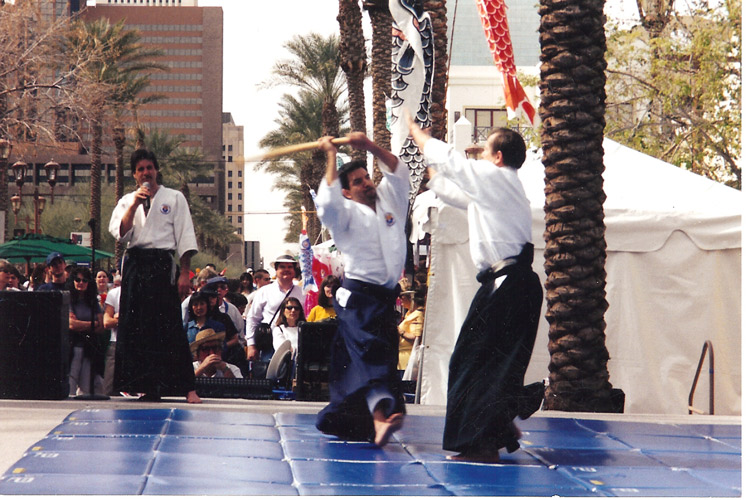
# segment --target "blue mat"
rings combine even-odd
[[[369,443],[338,441],[315,430],[315,415],[282,413],[264,414],[173,409],[140,410],[89,409],[73,412],[46,437],[34,445],[0,478],[0,494],[247,495],[572,496],[741,496],[741,430],[739,425],[681,425],[538,417],[522,422],[524,434],[520,449],[513,454],[501,453],[498,465],[469,464],[447,461],[441,446],[443,418],[407,415],[405,427],[382,449]]]

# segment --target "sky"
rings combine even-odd
[[[338,0],[285,0],[278,2],[235,0],[200,0],[199,6],[219,6],[223,8],[224,42],[223,111],[231,113],[235,123],[244,127],[245,157],[250,157],[262,151],[258,146],[260,139],[275,127],[280,97],[291,88],[260,88],[261,84],[269,79],[275,61],[291,57],[282,45],[296,34],[302,35],[314,32],[324,35],[338,33]],[[245,240],[260,241],[260,251],[267,269],[278,255],[291,251],[297,253],[299,245],[282,242],[286,232],[284,214],[269,215],[263,212],[283,211],[284,192],[272,190],[273,177],[256,171],[248,164],[245,171],[245,215]]]

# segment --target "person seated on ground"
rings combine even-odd
[[[294,297],[287,297],[281,305],[281,312],[272,331],[273,337],[273,345],[274,351],[278,349],[284,341],[289,340],[292,346],[292,357],[296,353],[298,342],[298,329],[303,312],[302,306],[299,300]]]
[[[207,328],[198,332],[194,341],[189,345],[194,359],[193,365],[196,377],[231,378],[242,378],[242,373],[238,367],[222,360],[221,355],[225,335],[224,332],[215,332],[213,329]]]
[[[202,288],[201,293],[206,293],[209,299],[208,318],[223,324],[222,330],[225,331],[225,338],[222,359],[239,367],[244,377],[249,374],[249,367],[246,359],[244,345],[240,342],[239,333],[233,321],[227,313],[221,311],[219,307],[221,296],[214,285],[208,284]]]
[[[209,317],[210,299],[210,293],[206,291],[199,291],[190,296],[188,312],[189,316],[188,324],[186,328],[186,333],[189,344],[196,340],[199,331],[206,328],[210,328],[218,332],[225,332],[225,327],[223,323]]]
[[[403,372],[406,368],[415,343],[421,337],[424,321],[424,311],[426,295],[424,287],[420,287],[415,291],[403,291],[400,297],[402,303],[406,309],[406,313],[403,320],[398,326],[398,330],[400,338],[399,343],[399,352],[398,371]]]
[[[336,314],[333,305],[333,299],[334,295],[341,284],[339,278],[333,275],[329,275],[322,281],[318,298],[318,305],[312,308],[307,318],[308,322],[322,321],[331,318],[335,318]]]
[[[71,349],[69,379],[70,395],[87,395],[92,392],[91,376],[95,377],[93,386],[95,394],[104,395],[103,383],[105,342],[108,346],[109,338],[102,338],[106,331],[103,325],[103,312],[99,304],[95,286],[92,279],[90,271],[86,268],[76,267],[71,272],[67,285],[71,295],[69,318],[69,336]]]

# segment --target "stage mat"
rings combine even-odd
[[[161,409],[87,409],[74,412],[31,448],[0,478],[0,494],[241,495],[399,495],[422,496],[741,496],[741,425],[663,424],[567,418],[533,417],[521,423],[523,434],[521,449],[511,454],[501,453],[498,466],[448,462],[441,447],[443,418],[407,415],[404,427],[383,450],[365,442],[338,441],[315,430],[315,414],[200,411],[166,408]]]

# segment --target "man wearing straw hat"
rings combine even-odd
[[[198,332],[194,341],[189,345],[194,359],[193,366],[196,377],[229,378],[243,378],[240,369],[235,365],[222,361],[221,355],[225,336],[225,332],[221,331],[217,332],[210,328],[206,328]]]
[[[345,262],[345,277],[335,296],[334,306],[338,320],[338,330],[334,338],[330,372],[330,404],[318,414],[317,429],[345,439],[369,439],[379,446],[385,445],[393,432],[399,429],[403,422],[405,407],[397,373],[398,347],[397,315],[394,304],[400,292],[398,281],[402,274],[406,255],[405,226],[410,185],[408,168],[394,155],[373,143],[360,131],[348,135],[344,142],[372,153],[378,158],[384,178],[377,188],[370,178],[364,160],[349,162],[336,169],[336,148],[330,137],[320,138],[319,146],[327,155],[326,175],[321,182],[316,200],[318,215],[323,225],[330,230]]]

